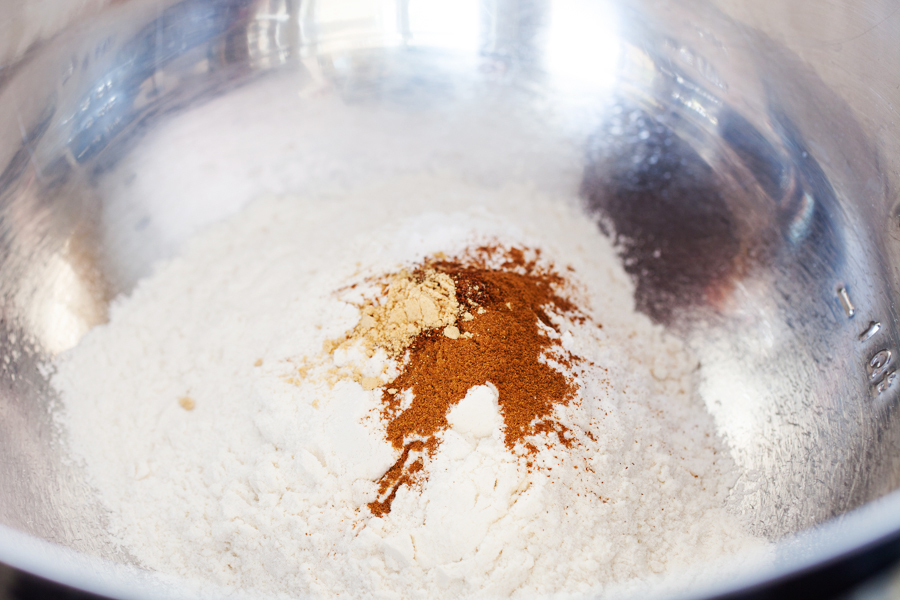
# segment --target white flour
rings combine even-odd
[[[369,189],[312,198],[270,198],[257,201],[237,217],[209,229],[112,307],[110,323],[93,330],[59,360],[53,382],[66,407],[60,415],[73,455],[81,461],[108,510],[112,534],[148,568],[236,588],[255,595],[384,597],[530,596],[609,592],[613,585],[672,572],[761,544],[723,507],[736,470],[694,391],[693,364],[679,344],[633,310],[632,288],[609,243],[571,202],[549,199],[526,187],[489,190],[439,178],[409,178]],[[360,312],[333,292],[368,275],[384,274],[438,252],[456,253],[472,243],[492,239],[540,248],[557,266],[571,265],[590,302],[588,313],[604,328],[572,325],[563,338],[564,347],[604,368],[582,378],[583,405],[561,416],[569,423],[592,423],[596,443],[578,456],[543,456],[553,470],[528,473],[504,447],[495,389],[480,385],[455,407],[423,491],[401,489],[388,516],[372,519],[364,506],[376,497],[376,482],[398,457],[372,415],[379,394],[348,380],[331,387],[315,380],[296,385],[285,380],[297,360],[317,354],[325,341],[355,326]]]

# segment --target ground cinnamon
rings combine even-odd
[[[568,429],[554,418],[555,406],[568,404],[574,397],[576,386],[570,377],[548,363],[548,359],[563,368],[571,368],[576,359],[563,349],[558,337],[559,330],[551,318],[551,313],[581,316],[576,306],[556,291],[566,285],[565,279],[551,270],[539,267],[536,259],[527,260],[524,250],[484,247],[462,260],[444,259],[428,264],[426,268],[448,275],[455,284],[456,301],[463,313],[456,324],[461,336],[449,336],[439,329],[421,331],[412,342],[400,373],[382,392],[382,415],[387,423],[387,438],[401,453],[400,459],[379,481],[379,500],[367,504],[373,515],[388,513],[399,486],[412,484],[422,469],[422,453],[433,453],[439,443],[438,434],[448,427],[447,415],[451,407],[463,399],[470,388],[491,382],[499,393],[499,404],[504,423],[504,441],[509,450],[522,454],[535,453],[537,436],[570,448],[574,441]],[[412,403],[403,407],[404,390],[412,392]],[[415,453],[421,457],[410,460]]]

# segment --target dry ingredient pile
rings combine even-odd
[[[574,202],[551,198],[525,186],[485,189],[455,181],[409,178],[365,189],[307,198],[265,198],[195,238],[179,257],[161,265],[128,296],[114,302],[109,323],[96,328],[56,362],[52,381],[63,401],[58,423],[74,460],[81,462],[109,516],[109,531],[144,567],[257,596],[411,598],[576,596],[639,589],[654,578],[763,545],[724,507],[738,472],[695,391],[696,364],[678,342],[633,309],[632,288],[611,246]]]

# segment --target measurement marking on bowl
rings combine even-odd
[[[866,366],[869,382],[875,395],[880,395],[893,388],[898,378],[897,372],[893,364],[894,352],[890,349],[885,348],[877,352],[867,361]],[[880,330],[880,323],[873,322],[865,332],[860,337],[874,330],[869,337]]]
[[[893,386],[897,379],[897,374],[895,370],[890,370],[886,375],[882,381],[876,385],[876,390],[878,394],[884,393]]]
[[[870,339],[881,330],[881,323],[879,322],[872,321],[866,329],[859,336],[859,341],[864,342]]]
[[[848,287],[842,286],[837,289],[837,295],[841,305],[845,312],[848,318],[852,318],[855,314],[855,308],[850,298],[847,288]]]
[[[892,365],[893,353],[888,349],[883,349],[875,354],[869,361],[867,367],[869,374],[869,379],[871,383],[876,384],[880,382],[891,372],[893,372]]]

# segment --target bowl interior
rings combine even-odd
[[[131,560],[107,538],[102,511],[56,439],[51,413],[57,403],[47,383],[46,363],[107,317],[110,300],[129,291],[161,259],[173,256],[188,236],[264,193],[311,193],[416,173],[445,173],[491,187],[521,180],[554,194],[580,196],[599,229],[616,238],[636,288],[635,306],[686,339],[702,363],[701,394],[743,472],[731,500],[761,534],[775,540],[827,521],[899,487],[900,433],[894,407],[897,321],[892,305],[894,273],[886,215],[889,193],[878,150],[852,111],[809,66],[761,32],[741,26],[705,2],[596,3],[588,0],[442,3],[422,0],[394,3],[197,0],[150,2],[131,0],[71,27],[0,72],[0,222],[0,291],[5,299],[0,327],[0,523],[88,554],[127,563]]]

